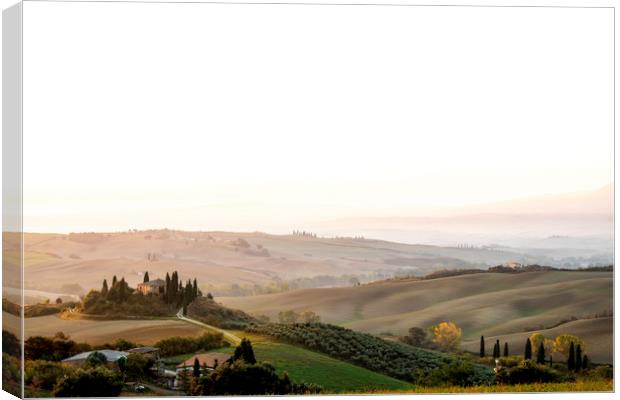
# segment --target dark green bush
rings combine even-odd
[[[569,373],[563,373],[557,370],[544,365],[538,364],[532,360],[524,360],[515,367],[501,368],[498,371],[496,375],[496,382],[499,384],[517,384],[540,383],[562,382],[574,380],[575,378],[573,374]]]
[[[28,385],[47,390],[51,390],[59,379],[63,377],[68,371],[67,367],[62,364],[63,363],[41,360],[37,360],[33,361],[26,361],[25,366],[25,383]]]
[[[115,397],[119,395],[122,389],[123,384],[119,376],[112,371],[104,367],[96,367],[98,368],[82,369],[80,368],[73,371],[59,380],[54,387],[53,394],[57,397]]]
[[[484,385],[489,384],[493,381],[493,377],[491,371],[486,376],[478,372],[471,362],[455,360],[431,371],[431,372],[419,377],[416,381],[419,385],[436,387],[449,386],[460,386],[464,387],[478,385]]]
[[[248,364],[242,360],[238,360],[233,363],[224,363],[214,372],[209,375],[200,378],[196,394],[209,395],[269,395],[302,394],[321,393],[321,388],[315,385],[297,384],[292,383],[286,374],[282,376],[278,376],[273,366],[267,363]]]

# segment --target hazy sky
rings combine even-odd
[[[130,228],[163,227],[190,229],[295,229],[305,222],[344,216],[403,215],[422,213],[424,209],[480,203],[552,193],[592,190],[613,181],[612,56],[612,9],[465,8],[179,4],[102,4],[26,2],[24,34],[24,230],[37,231],[123,230]]]

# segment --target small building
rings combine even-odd
[[[144,356],[153,360],[159,360],[160,356],[160,349],[155,347],[145,346],[143,347],[139,347],[128,350],[128,353],[135,353],[140,354]]]
[[[219,365],[228,361],[231,357],[231,355],[222,353],[212,352],[208,353],[197,354],[189,358],[176,366],[176,378],[174,382],[174,387],[177,388],[182,385],[182,375],[184,371],[189,377],[192,374],[195,361],[197,358],[202,370],[206,366],[207,371],[211,371]]]
[[[161,279],[157,279],[147,282],[137,284],[137,290],[144,295],[160,295],[164,294],[165,288],[165,281]]]
[[[78,367],[82,365],[87,359],[91,354],[97,352],[103,354],[106,358],[108,365],[112,367],[116,367],[117,363],[120,358],[127,357],[129,353],[121,351],[111,350],[97,350],[86,352],[80,353],[68,358],[61,361],[69,365]]]
[[[155,347],[146,346],[142,347],[139,347],[128,350],[128,353],[133,354],[139,354],[153,361],[153,366],[152,364],[151,370],[155,375],[159,377],[163,377],[165,372],[163,363],[160,358],[160,349]]]

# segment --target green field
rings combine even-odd
[[[279,373],[287,372],[292,381],[296,383],[313,383],[322,386],[327,392],[336,393],[346,393],[376,391],[399,391],[412,390],[415,385],[367,370],[345,362],[334,359],[325,355],[287,344],[275,342],[263,337],[253,335],[248,337],[252,342],[257,360],[268,362],[274,366]],[[184,355],[166,359],[170,364],[179,363],[192,355]],[[233,347],[219,349],[214,351],[226,353],[233,353]]]

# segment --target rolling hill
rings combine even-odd
[[[442,321],[452,321],[462,328],[464,340],[475,340],[481,335],[489,336],[513,334],[557,325],[561,321],[572,317],[581,318],[610,312],[613,308],[612,292],[613,288],[612,272],[582,272],[552,271],[547,272],[531,272],[518,274],[486,273],[428,280],[400,280],[380,282],[353,287],[308,289],[269,295],[216,299],[227,306],[240,309],[253,314],[264,314],[276,321],[279,311],[291,309],[297,311],[311,310],[320,315],[323,321],[340,325],[356,330],[377,334],[388,333],[402,335],[412,326],[426,328]],[[611,343],[611,331],[609,325],[601,324],[590,335],[597,335],[597,342]],[[588,342],[588,331],[581,330],[582,337]],[[568,334],[577,325],[568,325]]]
[[[49,297],[52,301],[61,296],[69,300],[94,288],[100,288],[103,278],[111,279],[112,275],[123,276],[131,286],[142,281],[142,275],[147,269],[152,278],[161,277],[174,268],[179,271],[182,279],[196,277],[201,284],[217,285],[261,285],[306,277],[351,275],[371,277],[376,279],[403,272],[423,275],[439,269],[485,267],[519,259],[536,259],[506,250],[472,249],[394,243],[376,240],[345,238],[318,238],[290,235],[272,235],[261,233],[188,232],[163,230],[108,233],[50,234],[25,234],[25,285],[27,302],[37,302]]]

